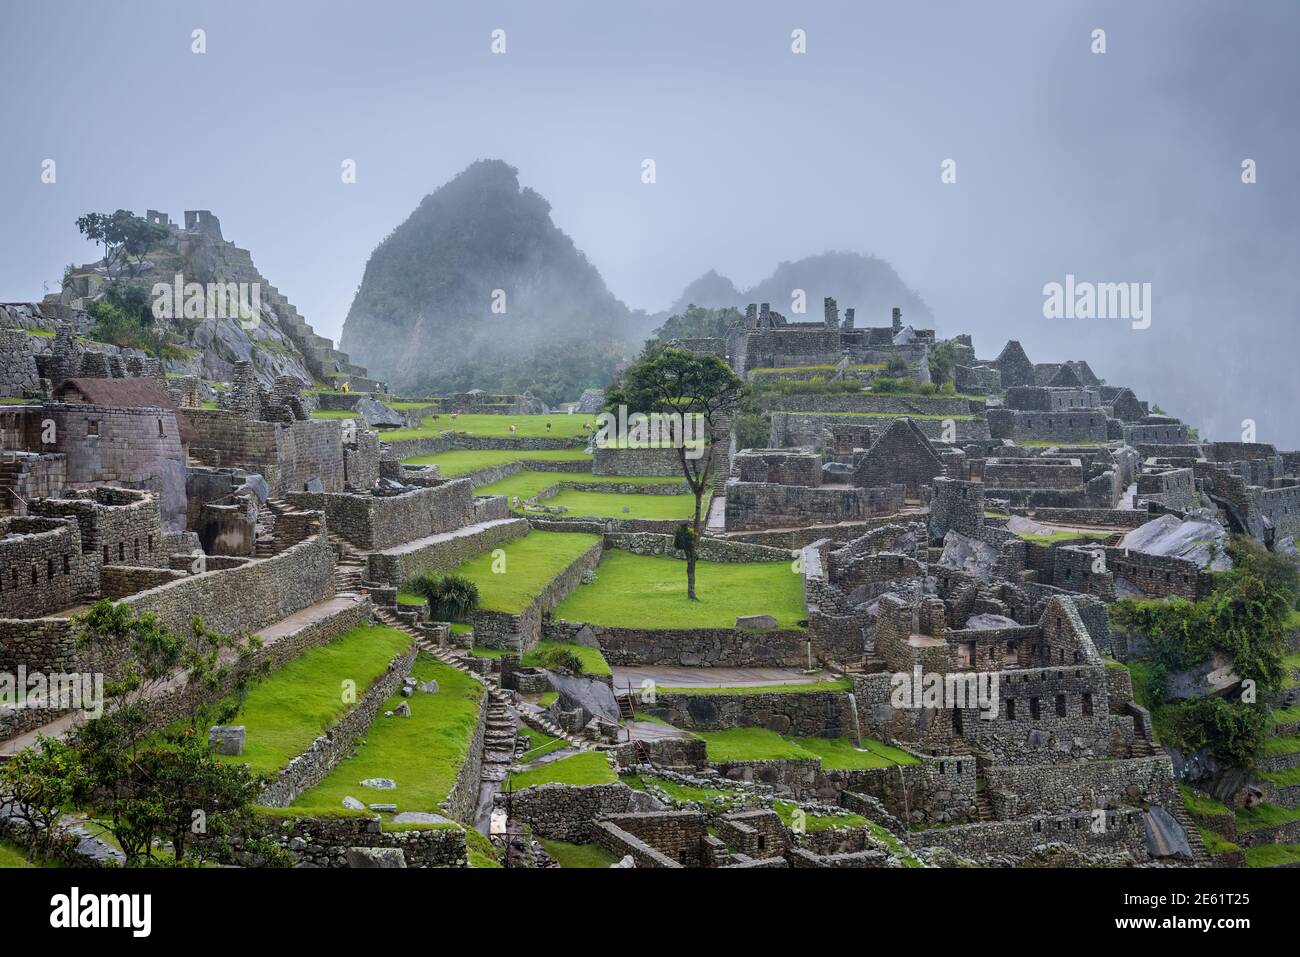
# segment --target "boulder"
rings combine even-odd
[[[958,570],[984,581],[990,581],[994,576],[995,568],[1000,555],[998,549],[993,546],[961,534],[950,529],[944,537],[940,565]]]
[[[735,627],[747,630],[759,630],[779,627],[779,621],[773,616],[764,614],[746,615],[736,616]]]
[[[408,812],[397,813],[392,819],[392,823],[397,824],[454,824],[452,820],[441,815],[429,812]]]
[[[827,462],[822,465],[822,477],[824,482],[833,484],[838,483],[850,483],[854,475],[854,467],[851,463],[833,462]]]
[[[225,726],[217,725],[210,728],[208,740],[213,752],[220,755],[235,756],[242,755],[246,739],[246,730],[244,726]]]
[[[361,397],[356,404],[354,410],[361,419],[369,426],[376,429],[395,428],[400,428],[406,425],[404,417],[399,413],[375,399],[370,397]]]
[[[407,866],[404,853],[401,848],[371,847],[349,847],[346,852],[346,861],[349,868],[403,868]]]
[[[1233,566],[1226,550],[1229,533],[1215,521],[1184,521],[1172,515],[1161,515],[1126,534],[1119,544],[1120,548],[1146,554],[1180,558],[1194,563],[1203,569],[1225,570]]]
[[[409,718],[413,715],[409,704],[407,701],[403,700],[397,707],[395,710],[395,714],[400,717]]]
[[[620,713],[616,699],[610,686],[601,681],[579,676],[566,675],[550,672],[550,684],[559,694],[558,702],[564,711],[579,708],[587,714],[617,723],[620,719]]]
[[[363,802],[351,796],[344,796],[342,803],[345,808],[352,810],[364,810],[366,806]]]
[[[629,854],[626,855],[616,863],[610,865],[610,868],[620,868],[631,869],[636,867],[633,856]]]
[[[367,778],[360,782],[361,786],[373,789],[384,790],[394,789],[398,786],[392,779],[384,778]]]
[[[1146,845],[1149,854],[1156,858],[1167,858],[1172,857],[1188,860],[1193,860],[1193,854],[1185,831],[1180,823],[1163,807],[1156,805],[1143,814]]]
[[[432,679],[418,685],[418,691],[424,694],[436,694],[440,690],[438,682]]]

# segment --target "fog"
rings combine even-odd
[[[1295,159],[1300,141],[1300,6],[1293,2],[873,3],[690,2],[342,3],[7,2],[0,16],[8,43],[0,65],[0,211],[0,300],[30,301],[57,287],[65,264],[97,258],[73,223],[87,210],[210,209],[319,332],[337,339],[370,250],[427,194],[477,158],[501,157],[552,204],[552,215],[630,308],[664,310],[698,275],[715,268],[743,290],[770,274],[778,262],[836,249],[883,257],[933,310],[939,335],[972,334],[980,356],[994,357],[1008,338],[1019,338],[1033,361],[1085,358],[1096,373],[1200,427],[1202,436],[1239,439],[1243,419],[1255,420],[1259,440],[1300,447],[1294,370],[1300,338],[1294,281],[1300,257]],[[1117,319],[1045,319],[1043,286],[1072,274],[1082,281],[1151,283],[1150,328]],[[191,53],[192,30],[206,30],[207,53]],[[44,159],[57,161],[57,182],[40,182]],[[807,53],[791,53],[794,29],[806,31]],[[357,183],[340,181],[345,159],[356,160]],[[1255,160],[1258,182],[1242,184],[1244,159]],[[941,183],[941,163],[955,160],[956,183]],[[490,52],[494,29],[505,30],[506,53]],[[1105,30],[1106,53],[1091,52],[1093,30]],[[642,183],[643,160],[655,160],[656,182]]]

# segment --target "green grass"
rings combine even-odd
[[[559,696],[557,691],[549,691],[542,694],[539,698],[538,703],[541,708],[548,708],[557,700]]]
[[[546,851],[562,868],[607,868],[618,861],[617,857],[594,843],[580,845],[556,840],[538,839]]]
[[[521,763],[526,763],[569,746],[568,742],[563,739],[554,737],[520,723],[517,734],[527,741],[527,750],[519,759]]]
[[[868,819],[858,814],[839,815],[822,815],[805,812],[804,821],[806,834],[840,828],[862,827],[868,825]],[[797,806],[789,802],[776,801],[772,806],[787,827],[792,827]]]
[[[1300,704],[1286,709],[1280,709],[1274,710],[1272,715],[1274,724],[1286,724],[1300,722]]]
[[[469,867],[483,869],[494,869],[503,867],[498,858],[498,851],[489,839],[472,827],[467,827],[463,829],[466,835],[467,855]]]
[[[1103,539],[1109,537],[1110,532],[1082,531],[1067,530],[1063,529],[1048,533],[1015,532],[1016,535],[1026,542],[1047,545],[1065,541],[1083,539]]]
[[[1300,785],[1300,767],[1278,771],[1266,771],[1259,774],[1261,778],[1270,782],[1278,787],[1291,787]]]
[[[705,695],[745,695],[769,693],[812,693],[835,692],[851,690],[853,686],[851,679],[843,678],[796,684],[712,687],[672,686],[658,686],[657,691],[662,694]]]
[[[480,646],[475,646],[470,649],[471,656],[492,659],[500,659],[511,653],[505,650]]]
[[[293,805],[300,810],[341,808],[344,796],[350,795],[366,803],[395,803],[400,811],[437,811],[449,795],[466,758],[484,692],[483,685],[470,676],[421,653],[413,668],[413,674],[422,681],[437,680],[440,691],[431,695],[417,692],[407,699],[397,694],[385,702],[355,754],[341,762],[320,784],[303,794]],[[359,781],[374,777],[389,777],[398,784],[395,790],[379,791],[361,787]],[[407,701],[413,714],[410,718],[384,717],[382,711],[395,709],[401,701]]]
[[[0,869],[32,868],[36,866],[27,857],[24,851],[20,850],[17,846],[5,841],[0,841]]]
[[[1268,737],[1260,746],[1260,754],[1268,756],[1275,756],[1292,754],[1300,752],[1300,736],[1280,737]]]
[[[1300,863],[1300,844],[1279,845],[1275,844],[1262,844],[1246,848],[1245,853],[1246,862],[1248,867],[1271,867],[1286,864],[1293,864]]]
[[[576,484],[616,484],[685,486],[682,476],[656,476],[642,477],[598,476],[587,473],[525,471],[475,489],[475,495],[502,495],[524,499],[531,498],[546,489],[557,485],[564,486]],[[685,494],[668,497],[686,499],[693,503],[693,495]],[[561,492],[573,490],[561,488]],[[553,501],[544,500],[548,505]]]
[[[504,552],[504,572],[494,573],[492,567],[495,561],[492,552],[484,552],[454,568],[453,573],[466,576],[475,582],[479,591],[481,609],[511,613],[518,613],[530,606],[536,597],[559,573],[599,540],[601,536],[577,533],[532,531],[527,535],[499,546]]]
[[[1218,854],[1242,850],[1239,846],[1216,832],[1200,826],[1199,831],[1207,850],[1211,854]]]
[[[569,785],[583,785],[613,783],[618,779],[604,752],[596,751],[586,751],[519,773],[512,773],[508,779],[509,789],[514,790],[547,783],[557,783]]]
[[[1263,803],[1248,809],[1244,809],[1237,812],[1237,826],[1239,831],[1248,831],[1257,830],[1261,828],[1287,824],[1300,819],[1300,809],[1284,808],[1273,804]]]
[[[646,791],[648,783],[652,783],[670,797],[679,802],[693,802],[701,804],[711,804],[722,802],[729,804],[737,802],[743,797],[737,790],[684,785],[658,777],[650,776],[633,775],[620,779],[635,790]]]
[[[444,431],[451,430],[481,437],[504,438],[546,437],[562,439],[567,438],[585,438],[589,433],[582,429],[582,423],[589,423],[595,429],[598,424],[594,415],[561,414],[539,415],[506,415],[471,413],[461,414],[453,421],[450,413],[442,413],[436,421],[430,414],[422,417],[420,428],[394,430],[384,433],[384,440],[390,442],[412,439],[435,437]],[[510,425],[516,426],[516,433],[510,433]],[[548,421],[552,427],[549,432],[546,428]]]
[[[901,857],[906,868],[919,868],[923,867],[922,863],[907,851],[895,835],[882,825],[868,819],[866,826],[872,834],[876,838],[886,845],[894,854]]]
[[[862,739],[861,745],[864,750],[858,750],[853,740],[846,738],[797,738],[793,742],[804,750],[821,757],[823,770],[842,770],[890,767],[897,765],[914,765],[919,763],[918,758],[899,749],[875,740]]]
[[[536,450],[492,450],[455,450],[428,456],[420,456],[404,460],[403,464],[420,466],[437,465],[443,478],[452,478],[466,475],[484,468],[508,464],[515,461],[590,462],[592,457],[580,449]],[[554,477],[565,474],[581,475],[585,473],[547,473],[539,473]]]
[[[315,419],[329,420],[360,419],[361,417],[358,413],[348,410],[317,410],[310,413],[310,418]]]
[[[786,367],[763,367],[749,370],[750,375],[755,377],[780,375],[793,373],[816,372],[832,372],[837,371],[837,366],[830,364],[815,364],[806,366]],[[870,371],[883,371],[887,365],[883,363],[870,363],[868,364],[852,364],[847,367],[847,371],[853,372]]]
[[[1184,805],[1190,814],[1201,817],[1208,817],[1224,815],[1231,813],[1226,805],[1209,796],[1180,783],[1179,788],[1183,798]]]
[[[737,615],[772,614],[782,628],[793,628],[806,617],[802,581],[787,562],[761,563],[717,563],[701,561],[696,565],[698,602],[687,599],[686,564],[673,558],[635,555],[627,551],[609,550],[596,570],[597,582],[578,586],[553,612],[553,618],[608,626],[667,629],[710,628],[732,628]]]
[[[707,758],[711,763],[722,763],[741,761],[814,759],[818,756],[774,732],[763,728],[737,728],[728,730],[695,732],[695,736],[706,741]]]
[[[248,764],[255,772],[276,773],[292,759],[306,750],[312,742],[354,706],[344,700],[343,681],[352,681],[359,700],[375,678],[383,674],[390,660],[410,647],[412,639],[408,634],[388,627],[357,627],[327,644],[308,649],[302,655],[252,685],[237,716],[229,723],[245,725],[248,739],[242,756],[223,756],[220,760]]]
[[[693,519],[695,507],[694,495],[611,494],[563,489],[555,495],[541,502],[547,507],[565,507],[570,517],[582,517],[636,519],[659,521],[689,521]],[[706,514],[711,496],[707,491],[701,501],[701,515]]]
[[[521,659],[521,667],[544,667],[543,660],[548,653],[560,650],[570,652],[578,657],[582,663],[583,674],[599,676],[608,675],[613,673],[599,648],[572,643],[549,641],[541,641],[532,649],[524,653]]]

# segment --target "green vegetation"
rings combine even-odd
[[[234,722],[246,726],[247,738],[243,756],[220,756],[223,762],[246,764],[256,772],[276,773],[309,747],[313,741],[351,709],[353,703],[345,699],[343,682],[352,681],[357,698],[385,671],[391,659],[410,648],[411,636],[392,628],[360,626],[324,645],[311,648],[283,667],[251,685]]]
[[[1214,831],[1204,827],[1199,827],[1198,829],[1208,852],[1212,855],[1240,851],[1240,846]]]
[[[1226,805],[1210,796],[1194,790],[1185,784],[1180,783],[1179,788],[1183,798],[1184,805],[1190,814],[1197,817],[1209,817],[1226,815],[1231,813]]]
[[[687,495],[609,494],[571,490],[563,490],[540,503],[550,507],[563,506],[571,516],[584,517],[660,520],[688,520],[692,518],[695,503],[693,497]],[[702,507],[706,509],[711,495],[705,494]]]
[[[331,420],[359,419],[361,417],[357,413],[347,410],[320,410],[318,409],[310,413],[310,418],[316,419]]]
[[[1274,867],[1284,865],[1300,863],[1300,844],[1262,844],[1246,848],[1245,853],[1246,862],[1248,867]]]
[[[532,649],[523,654],[521,661],[522,667],[552,667],[548,662],[554,661],[556,653],[573,657],[579,667],[568,669],[582,674],[600,676],[612,674],[612,671],[599,648],[572,643],[549,641],[541,641]]]
[[[1239,831],[1248,831],[1285,824],[1295,821],[1300,820],[1300,809],[1285,808],[1272,804],[1262,803],[1250,808],[1237,811],[1237,826]]]
[[[556,783],[571,785],[581,785],[613,783],[618,779],[603,751],[585,751],[574,755],[547,763],[526,771],[510,774],[506,782],[510,790],[518,790],[539,784]]]
[[[413,665],[412,674],[422,682],[436,680],[440,689],[433,695],[417,693],[408,699],[396,694],[385,702],[355,754],[340,763],[320,784],[300,796],[293,806],[300,810],[335,809],[341,807],[343,798],[350,795],[366,802],[377,801],[396,804],[401,811],[437,811],[450,794],[466,758],[484,692],[482,684],[466,674],[422,653]],[[359,781],[374,777],[389,777],[398,785],[395,790],[379,792],[361,788]],[[404,700],[410,705],[411,717],[384,717],[382,712],[395,709]]]
[[[493,566],[497,561],[491,552],[485,552],[457,566],[453,572],[469,579],[478,586],[481,609],[511,613],[518,613],[530,606],[540,592],[565,568],[600,540],[599,536],[579,533],[532,531],[528,535],[501,545],[505,561],[498,566],[502,571],[494,573]]]
[[[1018,532],[1014,533],[1024,541],[1045,545],[1051,545],[1060,542],[1083,539],[1104,539],[1110,536],[1109,532],[1060,529],[1049,533]]]
[[[680,486],[685,487],[680,477],[668,476],[625,477],[621,476],[598,476],[588,473],[524,471],[481,487],[475,491],[479,495],[517,495],[521,498],[529,498],[552,486],[587,485]]]
[[[402,589],[402,593],[421,597],[427,602],[432,619],[442,621],[462,621],[479,603],[480,598],[477,584],[462,575],[452,573],[440,575],[429,573],[422,573],[407,581]]]
[[[498,858],[498,851],[488,838],[481,834],[474,827],[465,827],[468,863],[471,868],[494,869],[502,866]]]
[[[814,759],[818,756],[774,732],[763,728],[737,728],[725,730],[696,732],[695,736],[705,740],[708,760],[713,763],[722,763],[738,761],[780,760],[805,760]]]
[[[804,812],[804,828],[807,833],[814,833],[831,829],[861,827],[868,825],[868,819],[859,814],[826,815]],[[773,808],[788,827],[792,827],[796,813],[799,809],[797,805],[789,802],[778,801],[773,804]]]
[[[526,740],[527,746],[525,753],[520,758],[521,763],[527,763],[543,756],[568,747],[568,742],[563,739],[553,737],[521,723],[518,729],[518,735]]]
[[[810,395],[859,394],[864,391],[862,382],[855,377],[836,379],[820,375],[809,378],[801,378],[797,379],[766,376],[755,379],[755,386],[758,391],[765,394],[786,395],[812,394]]]
[[[452,478],[469,474],[485,468],[508,464],[515,461],[590,462],[592,457],[583,449],[529,450],[454,450],[433,455],[416,457],[403,460],[403,464],[420,466],[437,465],[443,477]],[[563,473],[537,473],[557,477]],[[572,473],[573,475],[590,477],[588,473]]]
[[[388,442],[435,437],[446,431],[453,431],[472,436],[498,438],[548,438],[581,440],[585,445],[586,437],[596,431],[595,415],[561,414],[529,415],[505,415],[486,413],[463,413],[452,419],[451,413],[438,413],[436,419],[433,414],[423,416],[419,428],[388,430],[381,437]],[[583,424],[591,425],[591,430],[583,430]],[[513,424],[515,432],[509,430]]]
[[[548,708],[558,700],[558,692],[554,691],[548,691],[539,696],[538,703],[541,708]]]
[[[576,588],[552,613],[554,618],[617,627],[652,627],[666,629],[734,627],[736,615],[772,614],[783,629],[797,627],[806,617],[801,577],[792,572],[789,563],[722,563],[700,562],[696,567],[701,593],[695,602],[688,599],[682,578],[683,562],[668,557],[640,556],[625,551],[609,550],[597,569],[597,582]]]
[[[547,854],[557,862],[561,868],[606,868],[617,862],[618,858],[594,843],[581,845],[555,840],[539,839]]]
[[[768,377],[777,377],[812,372],[819,372],[833,373],[838,371],[837,366],[830,364],[813,364],[813,365],[790,367],[768,367],[756,368],[749,370],[749,374],[752,378],[757,379]],[[850,364],[845,371],[852,372],[871,372],[882,371],[886,368],[884,363],[873,363],[869,364]]]
[[[860,745],[863,750],[859,750],[857,743],[848,738],[799,738],[794,741],[799,747],[821,758],[823,768],[827,770],[842,770],[876,768],[898,765],[914,765],[920,763],[916,757],[892,746],[870,739],[862,739]]]
[[[1256,682],[1265,694],[1286,686],[1285,635],[1300,594],[1300,573],[1292,559],[1270,552],[1247,538],[1236,536],[1227,547],[1235,567],[1216,574],[1214,591],[1197,603],[1175,598],[1164,601],[1121,601],[1111,607],[1111,619],[1120,626],[1141,632],[1151,637],[1155,660],[1142,668],[1139,703],[1149,708],[1161,738],[1188,751],[1208,746],[1220,761],[1249,767],[1268,735],[1271,720],[1263,708],[1213,697],[1166,703],[1166,675],[1202,663],[1218,651],[1232,660],[1235,672]],[[1133,667],[1135,697],[1138,693],[1139,668]]]
[[[648,790],[648,785],[653,785],[676,801],[684,803],[690,802],[706,805],[723,804],[732,805],[740,802],[743,796],[738,790],[684,785],[654,776],[630,775],[620,779],[635,790]]]
[[[15,846],[7,842],[0,841],[0,869],[31,868],[35,866],[28,858],[24,852]]]

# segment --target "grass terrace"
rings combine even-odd
[[[823,815],[805,812],[804,823],[807,832],[812,833],[839,828],[862,827],[868,824],[868,818],[857,814],[835,815]],[[788,828],[792,826],[798,806],[789,802],[778,801],[773,804],[773,808]]]
[[[713,763],[724,763],[736,761],[784,760],[809,760],[817,758],[816,754],[803,748],[773,731],[762,728],[736,728],[724,730],[695,732],[695,736],[705,740],[708,760]]]
[[[748,371],[751,376],[757,378],[767,376],[778,376],[803,373],[832,373],[838,371],[837,365],[829,364],[815,364],[813,365],[790,367],[755,368]],[[852,364],[847,367],[848,372],[872,372],[883,371],[886,367],[886,363],[871,363],[869,364]]]
[[[582,484],[680,486],[685,490],[684,479],[680,476],[627,477],[615,476],[597,476],[585,473],[566,473],[531,471],[526,470],[475,490],[479,496],[492,495],[518,496],[522,499],[527,499],[554,485]],[[693,497],[683,492],[682,499],[693,501]],[[611,497],[630,497],[610,492]],[[667,494],[667,498],[679,498]],[[555,500],[547,499],[548,505]],[[587,494],[604,494],[600,493],[582,493]]]
[[[317,737],[343,717],[353,706],[343,700],[340,690],[344,680],[354,681],[358,697],[384,672],[391,659],[410,648],[412,637],[400,630],[384,627],[358,626],[325,645],[313,647],[278,670],[252,684],[236,718],[231,723],[246,726],[247,737],[244,755],[219,757],[227,762],[248,764],[253,771],[274,775],[307,749]]]
[[[468,753],[484,691],[483,685],[470,676],[423,653],[416,659],[412,673],[422,682],[436,679],[440,690],[432,695],[417,692],[408,699],[396,694],[385,702],[355,754],[341,762],[320,784],[300,796],[293,806],[297,810],[334,810],[342,807],[343,797],[350,795],[366,803],[395,803],[400,811],[437,811],[450,794]],[[396,789],[381,791],[362,788],[359,781],[374,777],[390,777],[397,785]],[[408,702],[413,716],[385,718],[382,712],[396,708],[403,700]]]
[[[568,742],[563,739],[554,737],[521,723],[517,732],[518,736],[524,738],[527,743],[526,751],[521,758],[521,763],[528,763],[547,754],[569,747]]]
[[[720,788],[704,787],[680,784],[657,776],[639,775],[629,775],[619,779],[633,789],[640,791],[649,791],[648,785],[653,785],[674,800],[682,803],[691,802],[706,805],[724,803],[729,805],[737,803],[743,798],[743,794],[737,790]]]
[[[595,429],[597,424],[595,415],[560,414],[538,415],[508,415],[469,413],[458,415],[454,421],[449,413],[441,413],[437,419],[430,415],[423,416],[419,428],[386,431],[383,435],[385,441],[393,442],[411,439],[433,438],[448,430],[460,432],[474,436],[494,438],[585,438],[590,433],[582,428],[583,423],[589,423]],[[509,429],[512,425],[517,429],[513,434]],[[548,432],[547,423],[552,426]]]
[[[315,419],[331,420],[360,419],[360,415],[354,411],[346,410],[320,410],[318,409],[310,413],[310,418]]]
[[[600,536],[578,533],[532,531],[524,537],[500,545],[505,554],[505,572],[493,573],[494,558],[491,551],[482,553],[456,567],[452,572],[470,578],[478,585],[481,609],[516,614],[530,606],[538,594],[562,571],[590,547],[600,541]],[[417,597],[406,592],[407,601]]]
[[[580,845],[556,840],[538,839],[548,855],[556,861],[561,868],[607,868],[618,861],[617,857],[596,844],[592,843]]]
[[[1250,846],[1245,851],[1245,856],[1248,867],[1273,867],[1300,864],[1300,844],[1277,845],[1276,843]]]
[[[827,770],[851,770],[889,767],[897,765],[915,765],[920,763],[917,757],[882,742],[864,738],[860,742],[860,750],[857,743],[848,738],[800,738],[795,740],[800,747],[822,758],[822,767]]]
[[[1050,533],[1040,533],[1018,532],[1014,533],[1024,541],[1038,544],[1049,545],[1065,541],[1084,539],[1104,539],[1109,537],[1110,532],[1088,531],[1061,529]]]
[[[605,753],[600,751],[584,751],[569,757],[550,762],[533,769],[508,775],[507,784],[510,790],[519,790],[531,786],[549,783],[557,783],[576,786],[596,784],[615,783],[618,777],[610,765]]]
[[[577,462],[590,462],[592,457],[580,449],[530,450],[510,450],[493,449],[489,450],[455,450],[428,456],[420,456],[404,460],[402,464],[418,466],[437,465],[444,478],[453,478],[469,474],[485,468],[504,465],[517,461]],[[554,477],[565,473],[534,473]],[[582,475],[585,473],[571,473],[575,475]]]
[[[540,641],[534,648],[524,653],[521,658],[521,667],[544,667],[544,662],[549,652],[564,651],[574,654],[582,663],[584,674],[595,676],[611,675],[612,671],[599,648],[572,643],[551,641]]]
[[[27,857],[25,852],[12,843],[6,842],[0,842],[0,869],[8,869],[31,868],[36,866]]]
[[[690,495],[610,494],[565,489],[541,503],[549,507],[564,506],[571,516],[582,517],[635,519],[665,521],[690,521],[694,515],[694,497]],[[701,504],[701,516],[707,512],[710,497],[706,492]]]
[[[685,563],[674,558],[635,555],[627,551],[609,550],[596,570],[597,582],[577,587],[553,612],[553,618],[608,626],[664,629],[733,628],[737,615],[772,614],[782,628],[793,628],[806,618],[802,581],[787,562],[757,563],[719,563],[700,561],[696,565],[698,602],[687,599]]]

